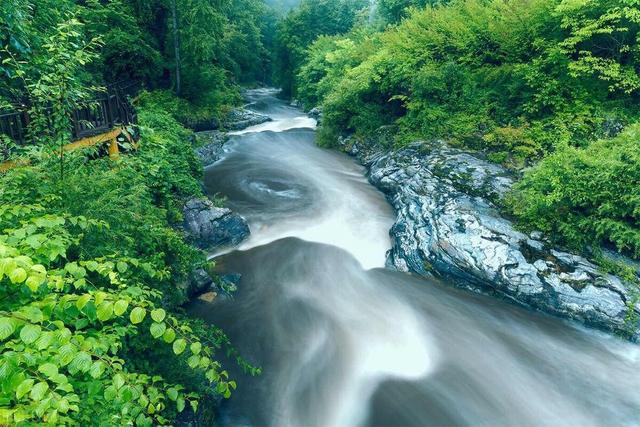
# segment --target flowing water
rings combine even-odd
[[[231,368],[239,388],[232,398],[222,404],[221,426],[289,427],[424,426],[535,426],[640,426],[640,347],[488,297],[458,290],[438,282],[384,269],[385,253],[390,247],[388,232],[395,215],[381,194],[366,182],[363,168],[342,154],[319,148],[314,144],[314,121],[276,98],[272,90],[251,91],[251,109],[270,115],[275,121],[234,133],[222,160],[206,170],[206,186],[211,195],[226,195],[230,207],[248,218],[253,236],[236,251],[215,256],[221,272],[243,274],[234,298],[221,298],[210,304],[199,300],[190,307],[191,313],[224,328],[245,358],[263,368],[263,375],[253,378]]]

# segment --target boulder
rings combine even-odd
[[[247,223],[244,218],[228,209],[216,207],[211,201],[200,199],[192,199],[185,204],[184,211],[184,228],[188,238],[198,247],[205,250],[212,250],[223,247],[236,246],[250,235],[250,231]]]
[[[308,112],[308,116],[316,120],[318,124],[318,126],[321,122],[322,118],[322,111],[321,107],[316,107],[314,108]]]
[[[513,180],[508,171],[473,154],[449,146],[442,141],[418,142],[400,150],[386,151],[371,143],[363,144],[347,139],[341,141],[345,150],[357,156],[368,169],[370,182],[385,193],[397,212],[397,219],[391,231],[392,248],[388,255],[388,265],[398,270],[426,276],[442,276],[459,286],[502,296],[517,303],[555,315],[573,319],[598,328],[623,335],[636,341],[640,340],[640,325],[637,320],[640,316],[640,308],[627,284],[617,277],[602,272],[585,258],[550,246],[538,232],[527,236],[500,214],[496,204],[511,187]]]
[[[267,122],[272,121],[271,117],[243,108],[239,108],[231,111],[227,116],[225,120],[224,127],[228,130],[232,131],[245,129],[245,128]]]

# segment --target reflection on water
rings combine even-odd
[[[189,311],[224,328],[245,357],[264,368],[263,375],[254,379],[233,371],[240,387],[233,398],[223,405],[222,426],[288,427],[417,426],[640,426],[640,347],[487,297],[471,294],[431,281],[383,269],[385,252],[390,248],[388,231],[395,217],[382,195],[366,182],[363,169],[344,156],[314,146],[312,128],[297,129],[303,114],[276,99],[271,91],[256,91],[251,94],[252,107],[275,118],[269,129],[256,129],[233,137],[225,158],[207,170],[206,184],[209,191],[227,196],[230,205],[249,220],[253,235],[239,250],[218,257],[220,271],[242,273],[242,280],[234,300],[194,303]]]

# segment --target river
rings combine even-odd
[[[264,368],[262,376],[250,377],[232,368],[232,376],[238,380],[238,391],[221,406],[220,426],[285,427],[423,427],[485,426],[490,427],[596,426],[609,427],[640,426],[640,347],[572,323],[533,312],[487,296],[462,291],[442,283],[384,269],[386,251],[390,248],[389,230],[395,215],[382,194],[367,182],[364,169],[347,156],[315,146],[315,122],[277,98],[274,90],[249,91],[250,109],[272,116],[273,121],[233,134],[222,159],[207,169],[205,182],[208,193],[226,196],[230,207],[248,219],[253,236],[234,252],[215,255],[219,271],[243,275],[234,298],[221,298],[211,303],[198,301],[190,305],[189,312],[223,328],[246,359]]]

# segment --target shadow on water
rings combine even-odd
[[[619,427],[640,425],[640,347],[490,298],[465,292],[437,282],[383,269],[385,253],[390,246],[388,231],[395,217],[382,195],[366,182],[363,169],[346,156],[316,147],[312,128],[281,131],[255,131],[234,137],[224,159],[207,170],[206,184],[210,192],[228,196],[229,204],[248,219],[254,236],[238,250],[217,257],[218,269],[243,275],[234,299],[192,303],[189,312],[224,328],[245,358],[263,367],[264,374],[254,379],[232,369],[239,386],[232,399],[224,403],[220,422],[224,426],[288,427],[417,426],[588,426]],[[277,121],[293,120],[302,114],[276,99],[272,92],[262,91],[250,95],[264,112],[276,111]]]

